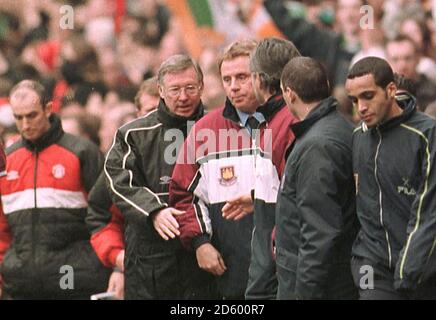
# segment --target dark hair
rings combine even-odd
[[[325,67],[318,61],[312,58],[306,57],[296,57],[289,61],[284,68],[281,78],[282,85],[284,89],[288,87],[294,91],[304,103],[310,103],[320,101],[330,96],[330,90],[327,73]]]
[[[416,96],[416,90],[417,92],[416,85],[416,84],[414,80],[406,77],[402,75],[395,73],[394,76],[394,81],[396,85],[398,90],[402,90],[407,92],[415,96]]]
[[[376,57],[367,57],[358,61],[352,66],[347,75],[347,79],[353,79],[357,77],[361,77],[367,75],[373,75],[376,85],[382,88],[386,88],[389,83],[394,82],[394,74],[392,69],[386,60]]]
[[[11,89],[9,97],[10,96],[11,96],[18,90],[24,88],[34,91],[38,96],[38,97],[43,109],[44,109],[49,101],[48,96],[46,90],[44,86],[38,82],[33,80],[23,80],[18,83]]]
[[[250,71],[252,72],[259,73],[262,85],[270,90],[271,93],[280,92],[280,80],[283,68],[287,64],[289,60],[295,57],[299,57],[300,53],[293,43],[291,41],[277,38],[269,37],[271,38],[266,38],[261,41],[253,52],[250,57]]]

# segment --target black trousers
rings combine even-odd
[[[151,254],[145,257],[130,257],[125,266],[125,300],[159,300],[216,299],[217,297],[215,282],[213,276],[199,268],[194,254],[190,252],[181,249],[179,250]]]
[[[403,292],[397,291],[394,287],[394,271],[379,265],[367,259],[357,257],[353,257],[352,262],[352,271],[355,284],[359,289],[359,299],[362,300],[436,300],[436,286],[432,285],[422,286],[413,292]],[[372,268],[373,272],[373,286],[369,286],[368,279],[368,268]]]

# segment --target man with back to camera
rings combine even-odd
[[[393,71],[385,60],[373,57],[368,57],[357,62],[349,71],[346,84],[346,89],[362,120],[361,125],[355,129],[353,137],[353,167],[357,190],[357,214],[361,225],[361,229],[353,245],[352,254],[352,269],[355,282],[359,289],[360,299],[428,299],[436,297],[436,257],[434,253],[436,226],[436,175],[434,167],[436,152],[436,121],[417,110],[415,98],[403,92],[401,100],[396,99],[396,88]],[[370,283],[366,280],[369,274],[373,276]]]
[[[285,172],[277,201],[276,222],[277,275],[278,279],[278,299],[352,299],[357,297],[350,269],[351,247],[357,233],[358,225],[355,213],[355,191],[352,170],[351,142],[353,127],[337,110],[337,100],[331,97],[327,74],[320,62],[308,57],[298,57],[293,59],[285,66],[281,78],[281,82],[284,98],[292,113],[301,121],[290,126],[295,136],[295,141],[289,149]]]

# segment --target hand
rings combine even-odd
[[[223,259],[220,253],[209,243],[205,243],[199,247],[196,251],[196,255],[199,267],[204,270],[217,276],[221,275],[226,271],[226,267]]]
[[[123,300],[124,298],[124,274],[120,272],[116,271],[113,271],[111,275],[109,280],[109,284],[107,290],[107,292],[114,292],[117,299]]]
[[[254,207],[252,199],[250,194],[246,194],[248,195],[243,195],[231,200],[227,201],[222,210],[222,215],[225,219],[229,220],[231,219],[235,220],[239,220],[246,216],[254,211]]]
[[[179,225],[176,220],[174,216],[184,214],[186,211],[180,211],[170,207],[159,211],[158,213],[152,215],[153,224],[155,229],[164,240],[168,240],[180,235],[179,229]]]
[[[123,251],[120,251],[116,258],[116,262],[115,263],[117,268],[124,272],[124,260],[125,250],[121,250]]]

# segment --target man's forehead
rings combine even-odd
[[[18,115],[18,114],[22,115],[26,114],[43,109],[40,100],[39,96],[33,91],[24,87],[23,89],[19,88],[13,93],[10,98],[10,103],[14,114]]]
[[[12,94],[10,98],[11,101],[21,102],[25,101],[28,102],[39,103],[39,97],[36,92],[28,88],[20,88],[15,91]]]
[[[181,70],[173,71],[169,72],[164,75],[163,80],[165,82],[170,82],[179,81],[190,80],[194,79],[197,80],[197,74],[194,68],[192,67],[188,67],[188,68]]]
[[[352,79],[347,79],[346,83],[346,87],[347,91],[361,92],[371,90],[376,90],[377,85],[376,85],[374,77],[372,74],[369,74],[358,77],[356,77]]]
[[[250,73],[249,60],[249,56],[243,55],[235,57],[232,59],[228,59],[224,60],[221,66],[221,74],[234,73]]]

